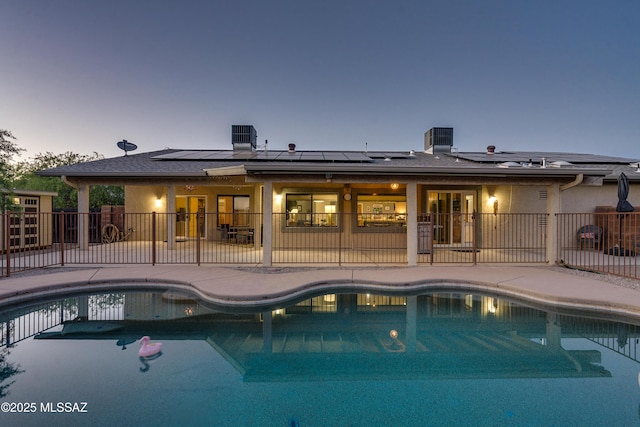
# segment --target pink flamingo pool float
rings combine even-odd
[[[146,358],[154,356],[161,352],[162,348],[162,343],[150,343],[150,336],[143,336],[140,340],[140,348],[138,353],[139,357],[144,357]]]

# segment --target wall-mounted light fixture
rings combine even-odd
[[[275,198],[276,203],[279,204],[282,202],[282,196],[281,194],[277,194]]]
[[[392,182],[390,186],[392,190],[397,190],[399,188],[399,184],[394,182],[393,184]]]
[[[494,215],[497,215],[498,211],[498,200],[496,196],[492,194],[492,195],[489,196],[488,203],[493,206],[493,211]]]
[[[157,197],[155,201],[155,207],[157,207],[158,208],[162,206],[162,199],[161,197]]]
[[[332,174],[330,173],[326,173],[325,175],[326,181],[327,183],[331,183],[332,181]]]

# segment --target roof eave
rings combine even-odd
[[[41,173],[47,171],[39,171],[38,175],[42,176],[59,177],[64,176],[78,178],[124,178],[128,177],[135,178],[162,177],[207,177],[206,173],[203,171],[187,171],[165,172],[101,172],[97,173],[79,172],[69,172]]]
[[[305,165],[301,167],[292,168],[292,165],[248,164],[244,166],[247,174],[259,175],[264,174],[310,174],[333,173],[360,175],[364,174],[387,175],[408,175],[481,176],[504,177],[512,176],[547,177],[573,177],[579,174],[590,176],[604,177],[612,173],[611,169],[588,168],[572,169],[539,168],[535,169],[523,168],[516,169],[489,167],[472,167],[468,168],[446,167],[418,167],[396,166],[364,165],[355,167],[351,165]]]

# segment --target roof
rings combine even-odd
[[[442,153],[431,154],[411,151],[290,151],[194,150],[167,149],[97,160],[39,171],[38,175],[95,178],[152,178],[156,177],[205,178],[209,175],[268,174],[318,174],[335,173],[347,175],[438,175],[474,176],[567,177],[583,174],[615,180],[623,170],[632,181],[640,181],[640,169],[633,159],[576,153],[532,152],[497,152],[493,154],[476,152]],[[557,166],[556,161],[564,161]]]
[[[50,191],[33,190],[13,189],[9,190],[4,188],[0,188],[0,193],[7,194],[14,194],[20,196],[32,196],[36,197],[43,196],[50,196],[55,197],[59,193]]]

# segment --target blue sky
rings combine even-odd
[[[254,124],[260,142],[269,139],[269,149],[284,149],[295,142],[300,150],[341,149],[397,150],[423,149],[423,133],[434,126],[454,127],[454,146],[461,151],[483,151],[490,143],[500,150],[538,150],[586,152],[640,158],[640,2],[633,0],[596,1],[586,0],[388,1],[366,0],[280,1],[54,0],[5,0],[0,3],[0,56],[3,62],[0,71],[0,127],[12,131],[28,157],[44,151],[121,156],[115,142],[126,138],[145,152],[165,148],[230,148],[231,124]]]

